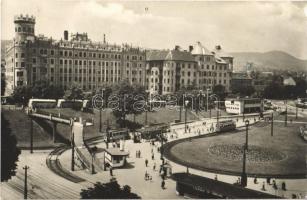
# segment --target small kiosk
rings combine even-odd
[[[126,163],[126,159],[129,155],[129,152],[122,150],[119,148],[107,148],[109,149],[105,149],[105,153],[104,157],[105,161],[105,164],[114,167],[112,168],[123,167]]]

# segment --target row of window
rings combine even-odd
[[[30,27],[21,27],[23,28],[19,27],[15,27],[15,32],[23,32],[34,33],[34,28]]]
[[[74,55],[74,57],[79,58],[88,58],[107,59],[115,59],[119,60],[122,58],[127,59],[125,60],[130,60],[134,61],[138,60],[140,61],[144,60],[144,56],[134,55],[124,55],[123,58],[121,54],[107,53],[98,53],[82,51],[72,52],[74,51],[66,51],[60,50],[59,52],[59,56],[66,57],[73,57],[73,53]],[[46,55],[48,54],[48,50],[46,49],[40,49],[39,52],[42,55]],[[51,49],[49,51],[51,56],[54,56],[55,54],[55,50]],[[36,54],[37,50],[36,48],[33,48],[33,54]]]

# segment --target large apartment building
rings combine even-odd
[[[46,80],[51,84],[61,86],[66,90],[71,84],[76,84],[86,91],[94,90],[105,85],[111,85],[125,79],[132,84],[139,84],[145,86],[148,92],[155,94],[169,94],[177,91],[182,87],[190,85],[194,85],[200,90],[205,90],[219,84],[224,85],[229,92],[233,61],[233,57],[227,54],[218,45],[214,50],[210,51],[199,42],[194,45],[189,47],[189,50],[181,50],[178,45],[172,50],[147,50],[129,45],[125,44],[119,45],[107,43],[105,36],[102,42],[92,42],[86,33],[68,34],[68,31],[64,31],[63,39],[57,40],[40,35],[35,36],[35,25],[36,19],[32,16],[27,16],[20,15],[15,17],[14,21],[15,25],[15,36],[11,44],[6,50],[5,63],[6,95],[10,95],[15,87],[23,85],[32,85],[39,80]]]
[[[105,41],[101,42],[92,42],[88,37],[87,33],[83,33],[71,34],[70,40],[68,31],[64,31],[64,39],[56,41],[51,38],[47,38],[41,35],[35,37],[35,18],[21,15],[15,17],[14,21],[15,25],[15,37],[12,43],[6,50],[6,80],[7,84],[6,93],[10,94],[16,86],[25,85],[31,85],[40,80],[47,80],[50,84],[59,85],[65,89],[75,83],[85,90],[93,90],[101,86],[116,83],[123,79],[129,80],[131,84],[140,84],[144,85],[145,69],[145,50],[124,44],[120,45],[110,44]]]
[[[219,84],[225,86],[226,91],[230,91],[230,86],[233,67],[233,57],[223,52],[220,46],[216,46],[215,50],[210,51],[199,42],[194,45],[189,47],[189,50],[182,51],[178,45],[173,50],[155,51],[148,51],[146,55],[147,79],[146,79],[148,83],[147,88],[151,93],[160,94],[167,94],[172,93],[178,90],[182,87],[186,87],[192,85],[201,90],[212,89],[214,86]]]

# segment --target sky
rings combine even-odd
[[[14,15],[21,14],[27,14],[36,16],[35,33],[58,39],[63,38],[63,31],[68,29],[69,33],[82,32],[87,32],[89,37],[93,41],[103,41],[103,34],[106,34],[106,40],[111,43],[126,43],[148,48],[165,49],[171,49],[178,45],[185,49],[199,41],[209,49],[213,49],[215,45],[221,45],[226,52],[263,52],[275,50],[284,51],[298,58],[307,59],[307,2],[275,1],[266,2],[262,1],[238,1],[234,2],[228,1],[147,1],[112,1],[90,0],[1,0],[1,39],[10,39],[14,38]]]

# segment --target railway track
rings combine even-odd
[[[64,145],[59,147],[58,147],[47,156],[46,160],[46,164],[48,168],[56,174],[70,181],[75,183],[79,183],[85,181],[85,179],[83,179],[69,172],[68,170],[64,169],[58,159],[59,156],[66,150],[70,148],[69,146]]]

